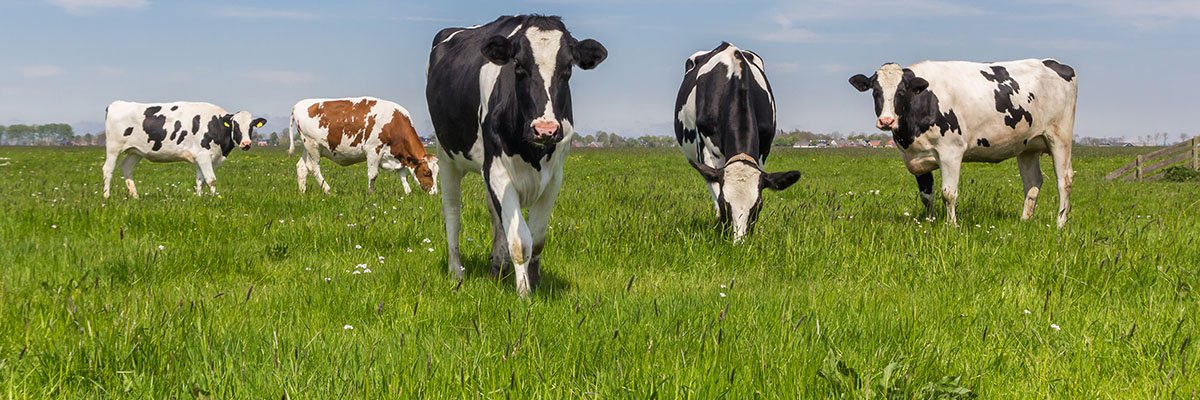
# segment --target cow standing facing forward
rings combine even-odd
[[[1072,180],[1071,154],[1078,82],[1073,68],[1052,59],[992,63],[950,62],[923,62],[904,68],[894,63],[884,64],[870,78],[859,73],[848,80],[860,92],[873,91],[878,129],[892,132],[908,170],[916,176],[922,201],[928,214],[932,215],[933,183],[932,170],[941,169],[942,192],[950,224],[957,226],[956,207],[961,162],[997,162],[1016,157],[1024,188],[1025,198],[1021,219],[1026,220],[1032,217],[1043,178],[1040,170],[1039,155],[1050,153],[1057,178],[1060,203],[1057,224],[1061,229],[1067,221]]]
[[[403,173],[407,171],[412,173],[423,190],[431,194],[437,194],[435,175],[438,169],[437,158],[427,153],[412,125],[408,111],[396,103],[369,97],[336,99],[305,99],[294,105],[292,112],[292,132],[300,137],[304,152],[296,166],[298,186],[301,193],[306,191],[307,176],[311,173],[325,193],[329,193],[330,187],[323,177],[319,165],[320,158],[325,157],[344,167],[367,161],[368,193],[374,193],[374,182],[380,168],[398,171],[406,194],[412,192]],[[288,134],[290,155],[294,149],[293,134]]]
[[[687,160],[702,176],[708,184],[719,224],[732,227],[735,241],[740,241],[752,230],[762,206],[762,189],[784,190],[797,182],[801,176],[798,171],[767,173],[763,171],[776,130],[776,117],[774,100],[761,58],[752,52],[740,49],[728,43],[723,43],[711,51],[694,53],[685,63],[685,72],[675,108],[675,124],[676,137]]]
[[[557,16],[502,16],[485,25],[468,28],[446,28],[434,37],[428,66],[426,97],[439,144],[440,172],[450,274],[461,280],[463,273],[458,244],[461,212],[461,180],[467,172],[481,172],[487,191],[487,204],[491,215],[493,245],[491,260],[493,274],[501,274],[509,256],[514,265],[517,292],[525,297],[540,278],[540,257],[545,241],[549,218],[563,179],[563,166],[573,133],[573,118],[569,82],[574,65],[590,71],[607,57],[607,50],[596,40],[576,40]],[[528,220],[522,214],[521,209],[528,207]]]
[[[115,101],[106,108],[106,159],[103,165],[104,197],[109,198],[111,177],[121,153],[126,154],[120,165],[130,197],[139,198],[131,171],[142,158],[155,162],[167,162],[186,161],[195,164],[196,195],[202,194],[202,184],[207,182],[212,194],[216,194],[214,169],[219,166],[234,148],[240,146],[244,151],[250,148],[254,129],[263,127],[266,122],[264,118],[253,119],[249,112],[242,111],[232,114],[217,106],[208,103],[184,102],[145,104],[121,101]]]

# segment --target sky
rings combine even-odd
[[[330,1],[0,0],[0,124],[70,122],[80,134],[102,131],[105,106],[115,100],[150,102],[187,100],[212,102],[232,112],[242,109],[269,119],[267,132],[286,127],[291,104],[303,99],[372,95],[397,102],[409,109],[419,133],[429,134],[431,127],[424,99],[424,71],[433,35],[442,28],[487,23],[502,15],[533,13],[560,15],[576,39],[593,38],[607,46],[609,58],[593,71],[577,71],[572,80],[577,133],[586,134],[601,130],[629,136],[671,135],[674,103],[688,55],[726,41],[762,55],[777,100],[779,129],[842,133],[874,131],[875,119],[870,95],[856,92],[846,81],[854,73],[870,74],[885,61],[909,64],[925,60],[995,61],[1053,57],[1076,68],[1080,83],[1075,136],[1136,138],[1149,133],[1197,134],[1195,93],[1200,89],[1200,0],[1010,0],[1006,1],[890,0],[796,0],[790,1],[712,0]]]

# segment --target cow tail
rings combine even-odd
[[[294,151],[294,141],[293,137],[297,134],[296,130],[297,124],[295,117],[294,110],[290,119],[290,128],[287,135],[289,144],[288,150],[288,154],[292,155]]]

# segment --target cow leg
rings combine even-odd
[[[142,157],[136,154],[128,153],[121,162],[121,169],[129,195],[134,199],[138,199],[139,197],[132,175],[133,169],[142,158]]]
[[[112,175],[116,167],[117,160],[121,153],[110,148],[106,153],[106,158],[102,168],[104,185],[103,196],[106,200],[110,194],[110,187]]]
[[[942,194],[947,212],[947,219],[950,224],[955,227],[959,227],[956,215],[956,207],[958,187],[961,163],[961,155],[942,156],[940,165],[942,182]]]
[[[407,167],[403,167],[399,169],[398,168],[397,173],[399,178],[402,184],[405,195],[411,194],[411,187],[408,181],[407,177],[409,173],[409,169]]]
[[[532,239],[530,229],[522,215],[519,197],[511,182],[510,176],[501,168],[495,168],[484,172],[490,175],[487,181],[489,200],[497,203],[501,220],[503,224],[509,252],[515,271],[515,284],[518,294],[522,297],[527,297],[532,289],[528,269],[532,254]]]
[[[318,184],[326,194],[330,194],[330,187],[327,183],[322,174],[319,166],[320,154],[318,149],[314,145],[310,146],[306,142],[304,158],[308,169],[313,175]]]
[[[1039,162],[1040,153],[1034,152],[1027,152],[1017,155],[1017,162],[1023,185],[1023,190],[1025,197],[1022,213],[1020,217],[1022,221],[1030,219],[1033,215],[1036,205],[1037,200],[1043,180]]]
[[[212,160],[207,158],[197,158],[197,164],[200,169],[205,181],[209,187],[211,195],[216,196],[217,194],[217,190],[215,185],[216,179]]]
[[[202,171],[197,164],[195,167],[195,194],[198,196],[202,196],[203,192],[202,193],[202,188],[204,181],[204,176]]]
[[[1072,140],[1057,140],[1050,143],[1050,151],[1054,166],[1057,180],[1060,204],[1058,212],[1057,227],[1062,229],[1067,222],[1069,210],[1069,199],[1073,181],[1073,170],[1071,162],[1072,152]]]
[[[378,156],[372,156],[368,150],[367,161],[366,159],[367,167],[368,195],[374,195],[374,183],[379,173],[380,159]]]
[[[920,200],[923,205],[926,218],[934,218],[933,202],[934,194],[933,190],[934,186],[934,178],[932,172],[927,172],[927,173],[916,176],[919,192],[919,196]]]
[[[509,264],[509,256],[507,248],[507,240],[499,211],[490,196],[486,202],[491,219],[492,231],[492,248],[490,256],[491,273],[497,278],[502,277],[508,272],[506,269]]]
[[[555,202],[560,190],[563,176],[560,163],[559,169],[555,174],[542,196],[528,208],[528,223],[531,234],[532,244],[532,255],[530,259],[529,272],[531,284],[535,287],[540,283],[540,256],[545,244],[549,221]]]
[[[460,281],[463,277],[463,268],[459,253],[459,241],[461,214],[461,183],[464,173],[451,165],[446,166],[439,171],[439,178],[443,181],[442,204],[442,209],[447,240],[448,260],[448,271],[456,279]]]
[[[304,156],[301,156],[296,165],[297,181],[300,194],[301,193],[305,193],[306,191],[307,176],[309,173]]]

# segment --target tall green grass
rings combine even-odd
[[[1189,182],[1144,184],[1103,181],[1101,176],[1129,160],[1128,150],[1076,150],[1072,219],[1065,230],[1053,229],[1057,200],[1048,159],[1042,163],[1048,179],[1034,220],[1020,223],[1021,185],[1015,163],[970,164],[964,169],[959,202],[960,229],[921,219],[916,186],[892,150],[776,150],[768,170],[801,169],[802,181],[785,192],[770,192],[754,236],[736,246],[714,229],[709,194],[677,150],[575,151],[570,157],[543,258],[543,281],[530,300],[517,299],[511,276],[496,280],[488,274],[489,228],[480,177],[469,176],[465,189],[463,252],[468,276],[460,286],[447,275],[439,198],[418,193],[403,196],[395,176],[380,176],[377,195],[366,196],[365,167],[324,166],[336,194],[297,194],[293,159],[272,148],[236,153],[217,173],[221,197],[194,197],[190,165],[142,163],[135,173],[143,199],[129,201],[117,176],[111,200],[101,199],[101,149],[0,148],[11,163],[0,168],[0,398],[397,398],[401,397],[862,398],[1192,398],[1200,388],[1200,323],[1200,186]]]

